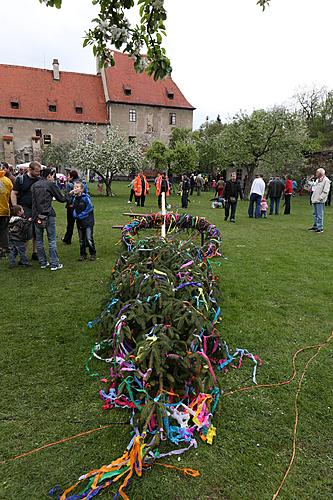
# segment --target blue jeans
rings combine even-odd
[[[313,212],[314,220],[313,227],[314,227],[321,230],[323,229],[324,215],[324,203],[314,203],[313,206]]]
[[[254,203],[256,204],[255,213],[255,217],[258,218],[260,217],[261,211],[261,202],[262,196],[256,193],[252,193],[250,196],[250,201],[248,210],[248,214],[252,219],[253,215],[254,207]]]
[[[20,258],[19,262],[23,265],[28,265],[28,259],[26,255],[26,247],[24,242],[18,241],[9,241],[9,264],[10,266],[15,265],[16,261],[16,257],[18,254]]]
[[[59,260],[57,252],[56,241],[56,218],[53,216],[48,216],[46,227],[45,229],[35,224],[36,240],[38,260],[40,265],[43,266],[47,264],[47,259],[44,247],[44,243],[43,238],[44,234],[44,230],[46,230],[48,242],[49,250],[50,261],[51,267],[57,267],[59,264]]]
[[[276,197],[271,197],[270,200],[270,215],[273,215],[274,209],[274,203],[275,205],[275,215],[278,215],[279,213],[280,198]]]
[[[94,243],[93,234],[93,226],[87,227],[81,227],[77,224],[79,239],[80,249],[80,253],[81,257],[86,257],[87,253],[86,251],[86,247],[88,247],[90,255],[96,255],[96,251]]]

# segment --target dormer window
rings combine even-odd
[[[171,91],[167,91],[167,95],[168,99],[173,100],[174,98],[174,93]]]
[[[19,109],[20,105],[19,106],[19,101],[17,100],[11,100],[11,103],[10,104],[12,109]]]
[[[57,106],[54,104],[49,104],[48,107],[49,112],[56,112],[57,110]]]
[[[75,108],[75,112],[78,114],[83,114],[83,107],[81,106],[76,106]]]
[[[131,94],[131,88],[129,87],[124,87],[124,93],[126,96],[130,96]]]

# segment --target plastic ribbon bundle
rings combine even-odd
[[[197,446],[197,439],[212,445],[216,430],[211,421],[218,407],[221,391],[217,375],[218,371],[226,371],[228,366],[240,367],[244,359],[250,359],[254,366],[253,379],[254,383],[257,364],[260,360],[244,349],[238,349],[231,355],[218,330],[221,323],[220,294],[217,277],[213,273],[208,257],[217,254],[221,239],[217,228],[204,220],[186,215],[170,218],[169,229],[177,218],[178,226],[188,230],[190,225],[209,234],[205,247],[201,249],[190,241],[166,241],[162,238],[152,237],[141,240],[135,245],[131,238],[138,230],[156,223],[153,216],[134,221],[123,229],[123,242],[130,251],[121,255],[112,273],[109,297],[100,316],[87,325],[97,329],[100,339],[93,347],[86,368],[92,376],[99,377],[104,385],[100,391],[103,409],[126,408],[131,412],[132,437],[127,449],[121,457],[110,464],[82,475],[77,483],[63,492],[57,487],[50,492],[62,500],[91,499],[122,478],[123,482],[116,494],[127,500],[125,489],[134,475],[141,476],[144,469],[156,463],[168,467],[174,466],[159,463],[160,458],[172,455],[178,455]],[[173,450],[164,452],[161,448],[164,442],[172,443]],[[199,472],[184,468],[184,473],[194,476]]]

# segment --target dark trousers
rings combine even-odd
[[[290,214],[291,206],[291,194],[285,194],[285,208],[284,213],[285,215],[289,215]]]
[[[73,208],[68,207],[67,210],[67,223],[66,232],[63,238],[63,242],[67,244],[71,244],[74,228],[75,223],[75,219],[73,216]]]
[[[248,214],[251,219],[253,216],[254,208],[254,204],[256,205],[255,210],[255,217],[258,218],[260,217],[261,207],[261,202],[262,196],[256,193],[252,193],[250,196],[250,201],[249,203]]]
[[[161,210],[162,207],[162,194],[161,192],[158,196],[158,205]],[[166,197],[165,195],[165,199],[166,201]]]
[[[188,208],[188,201],[189,191],[183,191],[182,194],[182,200],[181,198],[182,204],[182,208]]]
[[[135,193],[133,188],[132,187],[130,194],[129,201],[132,202],[133,198],[134,196],[135,198]]]
[[[87,227],[82,227],[78,225],[77,226],[79,239],[80,249],[80,255],[83,257],[87,256],[86,247],[88,247],[90,255],[96,255],[96,251],[93,236],[93,226]]]
[[[190,196],[192,196],[194,191],[194,185],[191,185],[190,192]]]
[[[230,220],[235,220],[235,217],[237,205],[237,201],[233,202],[226,200],[225,205],[225,219],[227,220],[229,217],[229,212],[230,214]]]
[[[270,215],[273,215],[274,209],[274,204],[275,206],[275,215],[277,215],[279,214],[279,210],[280,198],[278,197],[271,197],[270,200]]]
[[[9,244],[9,265],[11,266],[15,265],[16,261],[16,257],[18,254],[20,258],[19,261],[22,265],[28,265],[28,259],[26,255],[26,247],[25,242],[17,241],[10,241]]]
[[[7,251],[9,246],[8,235],[8,229],[9,217],[7,216],[0,216],[0,249],[2,249]]]
[[[144,207],[145,201],[145,195],[140,195],[142,196],[136,197],[136,202],[138,207],[139,206]]]

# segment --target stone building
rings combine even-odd
[[[0,158],[11,164],[16,164],[33,160],[40,160],[43,147],[51,143],[75,140],[78,129],[82,123],[97,127],[97,140],[101,141],[106,132],[107,125],[117,126],[131,141],[135,138],[144,144],[148,144],[155,139],[168,143],[172,127],[181,127],[192,128],[193,109],[171,78],[156,82],[145,74],[137,74],[133,67],[133,61],[127,56],[121,53],[115,53],[116,67],[99,70],[97,75],[60,71],[58,59],[54,59],[52,70],[0,64]]]

